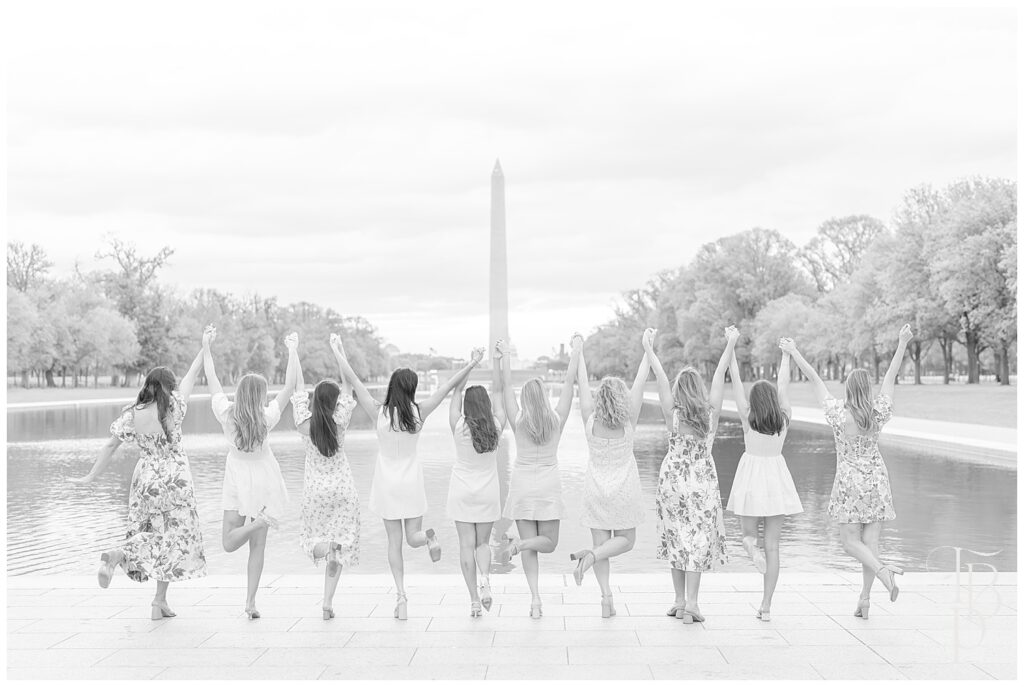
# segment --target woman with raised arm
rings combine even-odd
[[[778,373],[778,388],[765,380],[755,381],[750,390],[749,403],[744,390],[739,364],[734,353],[729,366],[738,413],[743,431],[745,450],[738,464],[726,509],[740,516],[744,547],[755,567],[763,576],[763,598],[756,615],[762,621],[770,621],[770,609],[780,570],[779,541],[785,516],[804,512],[782,451],[792,411],[787,394],[790,370],[790,355],[784,351]],[[759,523],[764,520],[764,553],[757,545]]]
[[[139,459],[134,470],[129,493],[127,533],[121,545],[102,554],[98,576],[99,586],[107,589],[116,568],[121,567],[132,581],[144,582],[151,578],[156,580],[156,591],[151,606],[151,619],[156,620],[177,615],[167,606],[168,583],[203,577],[207,572],[201,530],[189,461],[182,445],[181,427],[195,380],[203,361],[202,348],[179,385],[172,371],[165,367],[156,367],[149,371],[135,401],[126,407],[110,427],[111,436],[87,476],[68,479],[75,484],[91,484],[108,465],[114,453],[122,443],[133,443],[139,447]],[[208,327],[203,336],[204,347],[213,330]]]
[[[727,342],[715,372],[709,394],[699,373],[692,367],[684,367],[671,384],[653,348],[653,331],[644,337],[645,349],[658,381],[659,399],[669,432],[669,450],[660,469],[656,502],[659,536],[658,559],[669,560],[675,592],[675,602],[668,612],[688,624],[705,621],[699,609],[698,598],[701,574],[726,561],[724,524],[718,478],[711,451],[721,411],[725,372],[733,353],[739,331],[730,326],[725,331]]]
[[[611,558],[632,551],[636,538],[636,528],[644,519],[642,492],[636,460],[633,449],[635,428],[643,405],[643,391],[651,367],[646,352],[641,361],[631,389],[623,380],[617,377],[604,377],[596,391],[596,401],[591,395],[581,335],[573,337],[573,348],[579,351],[577,378],[580,390],[580,409],[589,450],[589,459],[583,487],[581,524],[591,529],[594,548],[573,553],[570,558],[578,561],[574,576],[577,585],[581,585],[585,571],[592,567],[602,593],[602,617],[607,618],[616,615],[609,579]]]
[[[535,619],[542,616],[542,606],[538,583],[539,568],[538,553],[552,553],[557,546],[560,520],[566,517],[557,458],[557,448],[572,405],[574,380],[577,372],[578,350],[572,352],[556,409],[552,409],[544,380],[535,377],[525,382],[520,394],[521,410],[513,389],[507,341],[500,344],[504,400],[510,426],[514,432],[516,456],[503,515],[516,521],[519,537],[507,540],[499,554],[499,561],[505,563],[517,554],[522,554],[522,564],[532,595],[530,614]]]
[[[349,462],[344,450],[345,434],[356,405],[352,395],[352,387],[346,381],[341,384],[332,379],[323,379],[313,387],[311,399],[307,396],[301,366],[296,362],[296,390],[292,397],[293,419],[305,447],[305,463],[301,515],[300,546],[315,565],[322,560],[326,560],[322,609],[324,620],[334,618],[333,601],[342,568],[358,565],[360,532],[360,503]]]
[[[377,404],[353,371],[346,357],[340,338],[334,337],[332,344],[344,377],[355,389],[358,402],[371,418],[375,418],[379,449],[371,485],[368,509],[383,519],[388,539],[388,561],[396,586],[397,597],[394,618],[407,620],[407,596],[404,585],[403,530],[405,540],[413,549],[426,546],[432,561],[440,561],[441,548],[433,529],[423,530],[423,517],[428,508],[422,465],[417,456],[417,443],[424,422],[454,388],[461,383],[482,360],[483,348],[474,349],[471,354],[471,361],[448,380],[424,402],[418,404],[415,399],[418,382],[417,372],[406,368],[397,369],[391,375],[383,404]]]
[[[292,395],[298,364],[297,352],[298,336],[293,332],[285,338],[288,355],[285,386],[268,405],[268,382],[261,374],[245,374],[237,384],[234,401],[229,401],[217,377],[209,342],[204,340],[204,366],[212,397],[212,410],[222,428],[230,447],[226,458],[222,496],[222,541],[225,551],[232,553],[248,542],[246,615],[251,619],[261,618],[255,602],[264,563],[268,527],[276,527],[288,501],[288,495],[279,465],[269,445],[269,432],[278,422]]]
[[[456,456],[452,471],[447,501],[447,515],[454,520],[459,539],[461,569],[470,594],[471,617],[480,617],[483,609],[489,611],[493,602],[488,578],[491,561],[490,537],[493,524],[501,515],[497,460],[497,449],[506,421],[499,374],[498,383],[489,395],[483,386],[476,385],[466,388],[466,378],[462,379],[453,391],[449,419],[455,442]],[[500,353],[496,353],[494,361],[495,369],[500,365]],[[480,576],[479,589],[477,585],[477,569]]]
[[[878,556],[879,540],[883,522],[895,519],[888,472],[878,446],[879,432],[893,416],[893,395],[896,378],[902,363],[906,348],[913,335],[908,323],[900,329],[896,350],[877,396],[872,396],[870,376],[865,369],[853,369],[845,381],[845,400],[834,399],[815,370],[800,354],[791,338],[780,339],[779,347],[789,353],[811,383],[818,401],[824,406],[826,420],[834,433],[837,461],[836,474],[828,508],[828,515],[839,524],[841,542],[846,553],[862,563],[863,587],[853,616],[868,619],[871,589],[876,576],[890,593],[890,601],[895,601],[900,593],[894,575],[903,573],[901,568],[881,562]]]

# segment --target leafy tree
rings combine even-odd
[[[44,280],[53,263],[48,260],[42,248],[35,243],[27,248],[20,242],[9,242],[7,256],[7,286],[23,293]]]
[[[885,233],[885,225],[879,220],[867,215],[853,215],[845,217],[829,219],[818,228],[817,235],[797,254],[812,278],[819,292],[826,293],[850,279],[860,263],[865,252],[877,237]]]

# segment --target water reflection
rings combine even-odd
[[[106,474],[88,488],[67,484],[66,476],[84,474],[104,442],[107,428],[117,413],[116,407],[106,406],[8,411],[8,574],[48,572],[92,573],[99,551],[116,544],[123,535],[128,489],[137,454],[124,448]],[[957,545],[980,551],[1003,551],[991,561],[1000,571],[1016,570],[1016,473],[1010,469],[953,461],[892,446],[886,452],[898,519],[884,528],[882,557],[909,570],[925,570],[927,553],[938,546]],[[806,512],[787,519],[782,541],[783,569],[806,571],[860,569],[840,549],[836,528],[825,515],[836,464],[831,435],[825,431],[794,429],[787,440],[787,459]],[[185,444],[193,469],[210,573],[242,573],[245,565],[245,550],[226,555],[220,547],[220,493],[226,449],[206,399],[194,400],[184,422]],[[441,563],[432,564],[424,550],[406,552],[406,568],[409,573],[457,571],[457,538],[453,525],[445,520],[444,506],[454,449],[445,406],[429,418],[420,443],[430,507],[425,523],[436,528],[446,553]],[[303,463],[303,448],[287,414],[270,439],[293,501],[280,531],[271,533],[267,557],[268,573],[314,572],[297,543]],[[656,539],[654,501],[658,471],[668,445],[663,425],[651,422],[638,428],[636,449],[647,520],[638,528],[636,549],[615,561],[616,570],[633,572],[662,571],[666,565],[654,558]],[[560,450],[564,493],[571,518],[563,522],[558,552],[542,558],[542,570],[570,570],[568,552],[590,546],[590,532],[577,523],[587,454],[580,416],[575,411],[566,427]],[[365,508],[377,446],[368,417],[359,413],[345,443],[359,493],[364,497],[361,564],[354,572],[387,573],[383,524]],[[723,420],[713,451],[725,502],[743,449],[740,425]],[[739,518],[726,514],[730,560],[725,570],[751,571],[739,545]],[[502,438],[502,498],[507,490],[510,432]],[[659,413],[653,408],[643,417],[654,420]]]

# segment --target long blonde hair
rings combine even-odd
[[[710,430],[710,416],[712,409],[709,399],[707,389],[702,378],[695,368],[687,366],[678,373],[673,384],[672,391],[674,404],[682,421],[693,429],[702,437],[706,437]]]
[[[526,433],[535,444],[542,445],[546,444],[559,429],[560,419],[551,406],[546,389],[542,380],[535,377],[527,381],[522,388],[520,396],[522,407],[516,422],[523,427]]]
[[[872,385],[868,371],[862,368],[858,368],[851,371],[846,380],[846,393],[845,406],[850,412],[858,427],[867,432],[875,432],[878,428],[874,415],[874,408],[872,396]]]
[[[621,378],[610,376],[602,379],[596,393],[594,413],[597,419],[609,429],[617,429],[624,426],[629,420],[630,414],[629,389]]]
[[[249,373],[243,376],[238,383],[231,415],[235,428],[235,443],[238,449],[245,452],[253,452],[260,448],[265,440],[268,432],[265,416],[268,383],[262,375]]]

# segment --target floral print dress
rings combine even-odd
[[[142,583],[151,578],[163,582],[176,582],[205,576],[207,571],[193,482],[188,460],[181,444],[181,426],[186,410],[186,402],[176,390],[173,394],[167,418],[171,427],[170,440],[163,434],[137,434],[134,425],[134,408],[128,407],[110,427],[111,434],[126,443],[136,444],[140,450],[140,457],[133,474],[129,495],[127,535],[120,549],[124,555],[124,568],[129,578]]]
[[[826,399],[824,403],[826,421],[833,430],[835,440],[837,460],[836,475],[827,511],[829,516],[839,523],[870,523],[891,520],[896,518],[887,469],[878,447],[878,440],[881,427],[892,418],[893,412],[892,398],[884,394],[880,394],[874,399],[872,412],[878,429],[868,434],[854,436],[846,431],[846,417],[845,402],[834,398]]]
[[[338,452],[329,458],[322,455],[308,433],[300,432],[305,448],[305,462],[299,543],[304,552],[313,559],[313,548],[320,542],[333,542],[341,546],[337,561],[344,567],[358,565],[360,534],[360,503],[349,462],[343,448],[346,431],[356,404],[352,397],[342,393],[338,400],[333,416],[338,429]],[[297,427],[311,418],[308,396],[305,392],[297,392],[292,396],[293,418]]]
[[[714,436],[713,432],[703,438],[690,434],[680,435],[678,411],[674,411],[668,452],[660,468],[656,500],[659,541],[657,557],[662,560],[668,560],[673,568],[691,572],[705,572],[726,563],[724,518],[718,479],[711,453]]]

